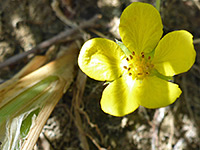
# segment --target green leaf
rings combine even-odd
[[[35,110],[28,115],[25,120],[23,120],[20,130],[20,134],[22,138],[25,138],[27,135],[29,131],[32,124],[33,117],[38,115],[38,114],[40,110],[41,109],[37,109]]]
[[[18,113],[22,110],[25,110],[22,108],[25,108],[32,104],[33,101],[38,97],[45,92],[45,89],[49,87],[54,81],[58,80],[58,77],[56,76],[49,76],[32,87],[28,89],[19,95],[17,96],[7,104],[0,109],[0,125],[10,116],[14,115]]]

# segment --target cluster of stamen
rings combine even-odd
[[[135,78],[138,79],[143,79],[150,74],[151,71],[154,66],[151,62],[151,57],[149,56],[146,58],[144,54],[144,53],[143,51],[140,55],[136,55],[134,51],[131,55],[128,55],[130,56],[126,58],[126,60],[128,65],[127,66],[123,66],[125,70],[127,70],[128,75],[133,77],[135,80]]]

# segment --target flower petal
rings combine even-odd
[[[138,104],[147,108],[155,108],[164,107],[171,104],[179,97],[182,92],[178,86],[178,85],[161,79],[155,76],[150,76],[141,81],[137,81],[137,83],[135,84],[134,97],[137,98],[138,102]]]
[[[79,55],[78,62],[79,66],[83,72],[89,76],[90,77],[97,80],[104,81],[104,80],[111,81],[119,77],[122,73],[122,69],[120,66],[121,59],[125,56],[124,54],[118,45],[114,42],[113,41],[101,38],[93,38],[95,39],[88,40],[82,47]]]
[[[181,31],[174,31],[170,33],[169,33],[162,38],[155,50],[155,52],[154,57],[152,62],[157,70],[162,74],[167,76],[171,76],[188,71],[191,68],[195,61],[196,53],[194,49],[193,42],[192,38],[194,37],[188,32],[184,30],[179,30]]]
[[[134,51],[139,54],[141,54],[141,52],[148,53],[152,51],[155,48],[161,37],[163,32],[162,29],[163,27],[160,15],[159,13],[152,5],[144,3],[138,2],[134,2],[125,9],[122,14],[120,20],[119,30],[122,41],[131,52]]]
[[[102,109],[104,112],[114,116],[123,116],[128,114],[132,112],[138,108],[139,106],[137,102],[134,98],[134,94],[133,96],[132,93],[134,86],[134,82],[130,76],[122,76],[122,77],[114,81],[106,87],[102,94],[101,105]]]

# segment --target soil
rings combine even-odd
[[[70,88],[59,102],[55,108],[43,129],[43,130],[34,149],[45,150],[80,150],[85,149],[87,144],[91,150],[164,150],[200,150],[200,82],[200,40],[198,43],[198,38],[200,38],[200,0],[166,0],[161,2],[161,16],[163,21],[165,34],[173,30],[184,29],[192,33],[194,37],[194,44],[197,55],[196,61],[193,67],[186,73],[174,77],[174,82],[180,85],[183,92],[180,98],[173,104],[165,108],[155,109],[152,110],[141,107],[129,115],[122,117],[115,117],[105,114],[101,109],[99,104],[102,92],[105,87],[104,83],[93,80],[88,77],[84,88],[84,92],[80,109],[81,122],[81,126],[84,133],[80,133],[77,126],[74,121],[74,114],[69,112],[73,106],[72,101],[76,78]],[[57,16],[51,5],[53,1],[47,0],[40,0],[36,1],[30,0],[6,0],[0,2],[0,63],[15,55],[29,50],[43,41],[52,37],[64,30],[72,28],[69,24],[67,25]],[[84,32],[91,38],[101,36],[111,39],[120,39],[118,31],[119,18],[124,8],[136,0],[58,0],[59,7],[63,14],[67,18],[72,22],[78,24],[91,18],[96,14],[102,14],[102,18],[98,23],[97,27],[93,29],[86,29]],[[31,57],[28,57],[0,70],[0,83],[13,77],[13,75],[29,62]],[[155,0],[137,0],[145,2],[155,5]],[[63,41],[57,44],[58,48],[69,44]],[[86,143],[82,142],[80,134],[84,135],[86,139]],[[86,40],[82,37],[81,41]]]

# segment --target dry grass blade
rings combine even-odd
[[[82,101],[82,97],[84,92],[87,76],[80,71],[79,70],[78,75],[76,82],[76,86],[74,90],[73,100],[74,116],[74,121],[79,132],[79,138],[81,143],[81,147],[86,150],[89,150],[89,145],[87,141],[86,135],[84,131],[82,120],[81,121],[80,109]]]
[[[19,116],[26,113],[31,110],[37,109],[39,107],[41,110],[32,127],[29,132],[27,137],[23,144],[23,149],[25,150],[32,149],[35,144],[44,125],[49,116],[57,103],[62,96],[69,87],[69,86],[73,80],[75,71],[74,66],[75,66],[78,53],[78,49],[76,44],[72,44],[66,54],[52,62],[18,80],[16,78],[10,80],[13,82],[8,82],[0,86],[0,93],[1,97],[0,102],[0,115],[1,137],[5,135],[5,127],[7,131],[10,127],[8,129],[9,122],[12,124],[13,120]],[[14,142],[9,142],[10,144]]]

